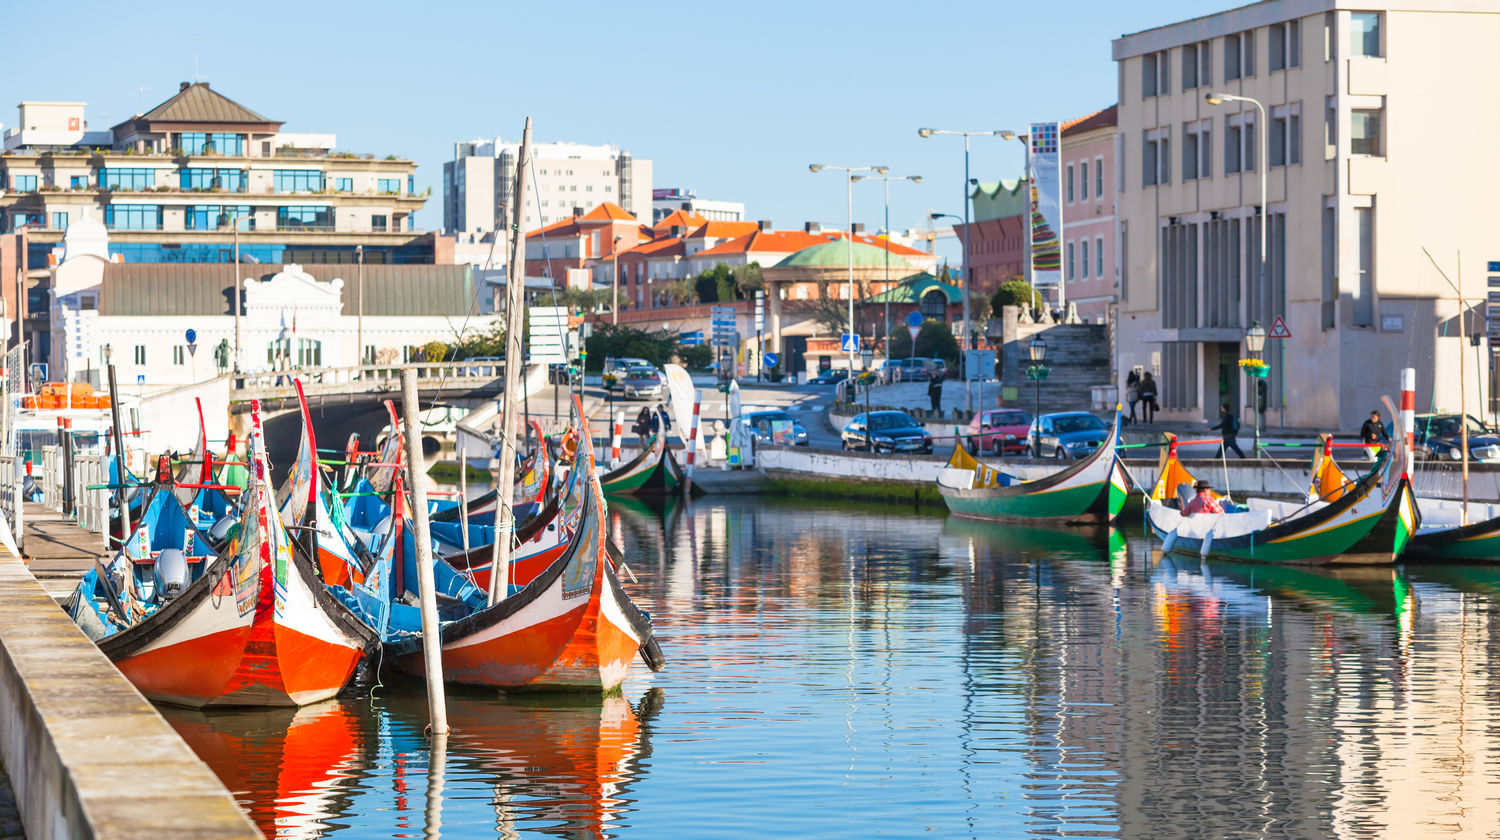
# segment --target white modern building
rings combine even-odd
[[[570,143],[533,143],[533,194],[527,197],[526,214],[519,227],[527,232],[573,216],[575,207],[587,210],[606,202],[616,204],[639,219],[650,218],[652,203],[652,163],[613,146]],[[444,230],[448,233],[480,237],[510,230],[520,144],[496,138],[455,143],[453,160],[443,163]]]
[[[50,273],[50,381],[97,381],[109,348],[121,383],[152,389],[206,380],[232,364],[238,335],[240,368],[246,372],[360,364],[362,342],[365,363],[394,363],[410,359],[415,349],[430,341],[453,342],[461,329],[488,331],[494,316],[482,314],[470,265],[296,265],[202,264],[126,263],[109,255],[108,232],[100,222],[85,217],[74,222],[64,238],[64,255]],[[236,291],[241,299],[237,332],[234,302]]]
[[[1291,337],[1266,341],[1268,425],[1350,430],[1397,389],[1400,368],[1418,369],[1418,410],[1459,410],[1461,353],[1468,369],[1468,410],[1476,415],[1489,409],[1491,352],[1459,340],[1460,329],[1482,329],[1489,263],[1500,258],[1494,231],[1493,197],[1500,192],[1500,166],[1494,165],[1493,138],[1500,134],[1500,111],[1492,107],[1500,72],[1500,5],[1465,0],[1282,0],[1258,3],[1121,37],[1112,44],[1119,78],[1118,228],[1118,372],[1122,380],[1133,367],[1156,373],[1163,420],[1186,422],[1216,417],[1220,402],[1239,407],[1246,427],[1252,425],[1250,387],[1237,365],[1246,352],[1244,333],[1256,321],[1269,330],[1280,317]],[[1456,284],[1461,280],[1467,311],[1461,309]]]
[[[745,205],[741,202],[723,201],[700,198],[692,191],[685,191],[679,188],[665,188],[652,190],[652,225],[658,224],[674,212],[679,211],[697,215],[708,221],[745,221]]]

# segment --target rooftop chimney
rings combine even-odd
[[[805,222],[805,232],[814,234],[821,232],[821,224],[816,221]]]
[[[583,214],[583,208],[579,206],[574,206],[572,209],[572,217],[575,219],[580,218]]]
[[[771,220],[763,219],[758,222],[758,227],[761,232],[768,232],[773,229]]]
[[[180,86],[179,91],[184,91],[191,86],[191,82],[182,81],[184,82],[180,82]]]

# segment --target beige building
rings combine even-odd
[[[1119,76],[1119,377],[1138,367],[1158,374],[1163,420],[1194,421],[1216,416],[1221,401],[1239,407],[1247,429],[1251,423],[1249,380],[1238,370],[1246,327],[1283,317],[1291,338],[1267,341],[1267,425],[1349,430],[1396,387],[1400,367],[1418,369],[1418,409],[1458,410],[1460,353],[1468,361],[1468,410],[1478,415],[1488,402],[1490,353],[1459,340],[1459,297],[1443,276],[1461,281],[1470,310],[1469,331],[1483,327],[1487,263],[1500,258],[1493,232],[1493,196],[1500,192],[1500,173],[1490,148],[1500,129],[1500,111],[1488,106],[1500,67],[1500,7],[1475,0],[1359,0],[1284,0],[1259,3],[1122,37],[1112,44]],[[1264,281],[1260,277],[1261,203],[1269,212]],[[1263,125],[1256,105],[1246,101],[1207,102],[1210,92],[1257,100],[1267,112]]]

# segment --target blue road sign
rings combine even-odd
[[[188,328],[185,334],[187,344],[195,344],[197,335],[194,329]]]
[[[913,311],[906,318],[906,322],[909,327],[914,327],[918,328],[922,326],[923,318],[919,312]]]
[[[840,346],[841,352],[859,352],[860,347],[859,334],[854,334],[845,333],[841,335],[841,344]]]
[[[765,353],[763,357],[764,364],[768,367],[773,367],[778,364],[779,358],[776,353]]]

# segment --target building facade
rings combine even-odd
[[[652,225],[657,224],[678,210],[697,215],[709,221],[741,222],[746,220],[745,205],[741,202],[722,201],[699,198],[693,191],[685,191],[679,188],[666,188],[652,190]]]
[[[1115,229],[1116,189],[1114,177],[1118,106],[1112,106],[1096,113],[1064,123],[1061,127],[1061,172],[1063,192],[1063,262],[1065,302],[1073,306],[1082,320],[1091,323],[1104,323],[1115,298]]]
[[[520,144],[496,138],[455,143],[453,160],[443,164],[444,231],[454,234],[490,235],[516,228],[529,231],[572,218],[576,209],[587,210],[606,202],[617,205],[637,219],[652,218],[652,163],[612,146],[569,143],[533,143],[532,195],[527,196],[525,216],[517,226],[511,223]]]
[[[337,152],[334,134],[293,134],[282,131],[283,123],[260,115],[200,83],[183,83],[176,95],[150,110],[102,131],[89,130],[82,102],[22,102],[18,127],[6,132],[0,166],[0,233],[29,225],[31,243],[43,249],[57,244],[70,225],[85,217],[101,221],[111,232],[110,248],[128,262],[225,262],[232,259],[233,235],[237,229],[240,254],[264,262],[355,262],[355,247],[362,245],[369,262],[417,261],[413,255],[400,256],[416,239],[413,215],[427,200],[414,189],[415,162],[397,157]]]
[[[1491,199],[1500,185],[1489,142],[1500,128],[1500,112],[1478,106],[1500,68],[1500,9],[1457,0],[1432,0],[1418,4],[1362,3],[1355,9],[1342,0],[1287,0],[1259,3],[1122,37],[1112,44],[1119,80],[1118,252],[1120,292],[1117,338],[1120,380],[1133,368],[1156,372],[1164,420],[1195,421],[1216,416],[1220,402],[1239,407],[1247,427],[1253,419],[1250,389],[1238,368],[1245,330],[1257,322],[1270,330],[1279,317],[1291,337],[1267,340],[1264,425],[1350,430],[1396,388],[1401,367],[1418,369],[1417,406],[1443,411],[1460,408],[1460,354],[1466,354],[1468,410],[1477,411],[1490,383],[1473,362],[1480,353],[1457,336],[1480,325],[1488,262],[1499,256],[1491,228]],[[1466,82],[1454,84],[1452,57],[1464,56]],[[1460,281],[1467,312],[1458,304]]]

